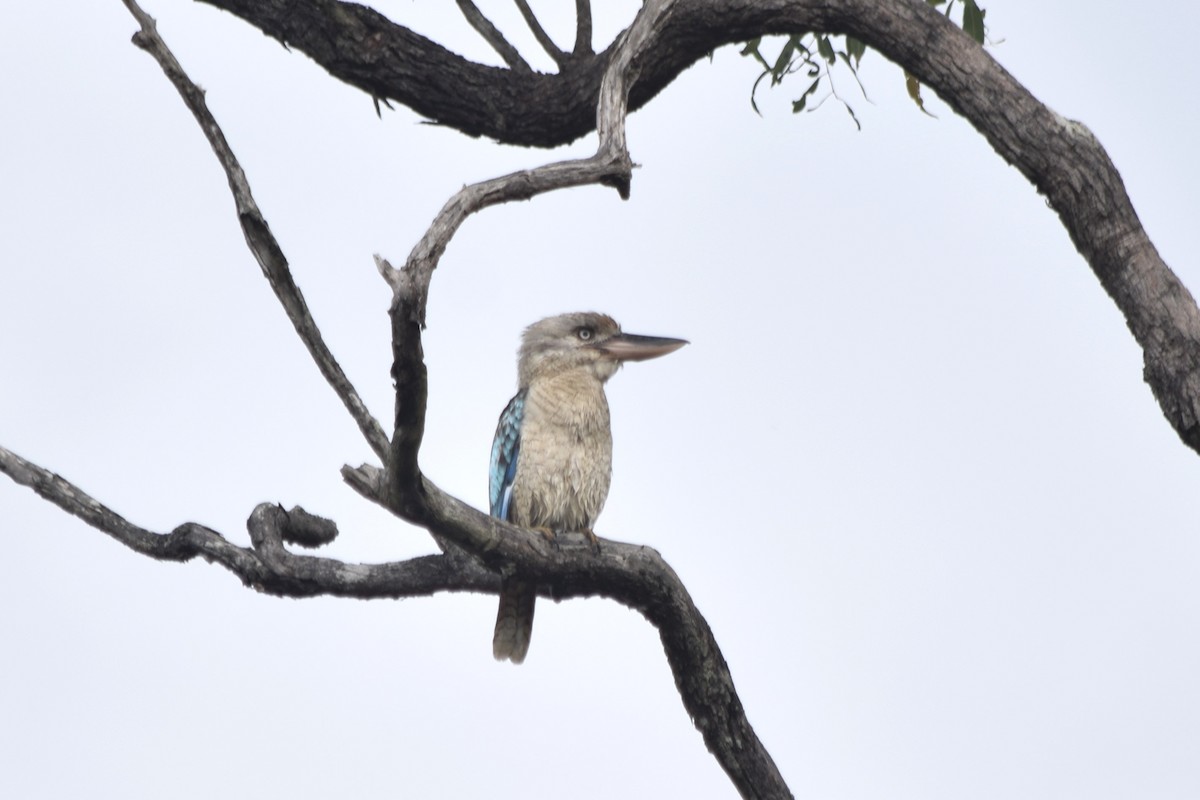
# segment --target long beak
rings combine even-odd
[[[689,343],[685,340],[673,338],[644,336],[633,334],[621,333],[595,345],[596,349],[613,359],[619,361],[640,361],[656,358],[671,353]]]

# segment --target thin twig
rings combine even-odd
[[[577,23],[576,36],[573,53],[577,57],[586,56],[594,54],[593,43],[592,15],[590,5],[590,0],[576,0]]]
[[[557,64],[561,68],[569,61],[569,55],[557,46],[542,26],[526,0],[515,0],[516,5],[530,30],[541,47]]]
[[[632,164],[624,151],[604,151],[588,158],[558,162],[492,179],[463,187],[442,208],[428,230],[410,254],[403,270],[382,271],[394,290],[412,294],[416,301],[412,307],[416,313],[414,321],[424,327],[425,309],[430,278],[452,236],[470,215],[491,206],[518,200],[527,200],[537,195],[558,189],[599,183],[616,187],[623,198],[628,196]],[[400,287],[400,272],[412,275]]]
[[[468,22],[481,36],[501,57],[511,69],[528,72],[533,72],[531,68],[514,46],[510,44],[492,22],[483,15],[471,0],[456,0],[460,10]]]
[[[234,197],[239,220],[248,245],[297,332],[322,374],[340,398],[377,456],[386,460],[389,443],[388,436],[372,415],[327,346],[290,271],[287,260],[254,199],[247,178],[216,120],[207,107],[203,92],[188,76],[157,32],[155,20],[140,8],[135,0],[122,0],[142,28],[133,38],[134,43],[155,58],[197,120],[225,172]]]

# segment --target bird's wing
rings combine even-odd
[[[491,515],[500,519],[508,520],[513,483],[515,478],[520,447],[520,434],[524,411],[526,393],[523,389],[513,397],[500,416],[492,446],[489,475],[489,495]]]

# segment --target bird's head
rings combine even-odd
[[[647,360],[671,353],[689,342],[681,339],[645,336],[623,333],[617,322],[607,315],[593,312],[576,312],[545,318],[528,327],[524,333],[519,356],[519,380],[521,386],[528,386],[536,377],[546,377],[571,370],[585,370],[602,383],[611,377],[625,361]]]

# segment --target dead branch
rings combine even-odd
[[[448,555],[432,555],[384,565],[350,564],[338,560],[291,554],[284,546],[285,541],[312,545],[314,527],[320,531],[318,538],[332,539],[336,532],[327,521],[314,523],[312,515],[297,507],[288,512],[274,504],[261,504],[247,522],[252,548],[238,546],[210,528],[194,523],[184,523],[168,533],[157,533],[137,526],[96,500],[74,484],[0,446],[0,471],[66,512],[77,517],[136,552],[163,561],[187,561],[198,556],[225,567],[245,584],[270,595],[297,597],[328,595],[366,599],[428,596],[443,591],[499,592],[499,576],[475,562]]]

